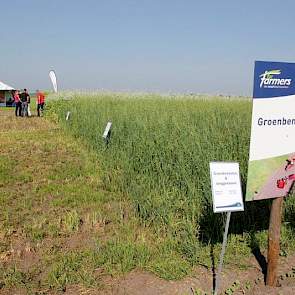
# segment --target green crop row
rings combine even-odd
[[[223,229],[222,224],[223,218],[222,214],[213,214],[212,209],[209,169],[209,161],[239,161],[243,190],[245,194],[249,148],[252,105],[250,99],[240,98],[177,97],[149,95],[123,95],[102,93],[89,95],[83,94],[60,94],[59,98],[49,102],[48,114],[55,119],[72,135],[85,141],[86,145],[97,153],[101,166],[102,183],[105,190],[117,192],[131,200],[137,215],[143,225],[152,228],[155,232],[173,239],[178,243],[179,251],[189,259],[195,259],[196,239],[201,243],[220,241]],[[269,201],[246,203],[245,212],[233,214],[230,230],[234,234],[267,229],[268,225]],[[288,199],[285,211],[285,221],[292,223],[294,218],[293,199]],[[112,122],[112,132],[108,145],[101,136],[108,121]],[[65,121],[67,111],[71,112],[69,120]]]

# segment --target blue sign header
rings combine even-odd
[[[275,62],[257,61],[255,62],[254,79],[254,85],[253,98],[266,98],[286,96],[295,94],[295,63]]]

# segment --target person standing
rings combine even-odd
[[[25,92],[27,96],[28,109],[27,107],[28,116],[31,117],[30,102],[30,97],[29,93],[27,89],[24,89]]]
[[[16,90],[13,95],[13,97],[15,105],[15,116],[21,116],[22,107],[22,103],[19,96],[19,92],[20,91]]]
[[[19,96],[20,96],[20,98],[22,105],[22,114],[23,118],[25,116],[27,116],[27,98],[24,91],[22,92],[21,92]]]
[[[20,98],[22,102],[23,110],[23,116],[29,116],[29,111],[30,95],[28,93],[27,89],[24,89],[22,93],[20,94]]]
[[[37,91],[37,111],[39,118],[40,116],[40,109],[43,113],[45,101],[45,96],[41,91],[37,90],[36,93]]]

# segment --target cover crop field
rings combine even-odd
[[[241,168],[241,176],[244,184],[246,179],[250,131],[251,101],[244,99],[231,99],[203,98],[146,96],[102,95],[94,97],[88,97],[82,95],[68,101],[59,100],[53,103],[51,109],[57,116],[60,123],[73,135],[83,139],[98,154],[103,172],[103,182],[106,189],[126,195],[131,199],[134,207],[143,224],[147,226],[152,226],[155,230],[172,236],[182,244],[182,251],[195,261],[196,257],[190,257],[195,255],[196,238],[202,240],[216,240],[220,232],[220,220],[212,215],[211,192],[209,174],[209,161],[239,161]],[[110,143],[107,148],[102,138],[102,134],[108,120],[113,123],[112,133]],[[244,226],[249,226],[248,216],[236,226],[238,230],[242,230]],[[65,115],[68,110],[72,113],[69,121],[65,121]]]
[[[211,191],[209,173],[209,161],[239,161],[244,195],[246,186],[251,118],[251,100],[244,98],[202,97],[112,94],[77,94],[72,95],[70,100],[60,99],[52,103],[51,112],[62,126],[73,135],[84,140],[87,145],[97,153],[100,162],[105,189],[126,196],[133,203],[133,209],[143,225],[148,227],[168,241],[172,241],[173,248],[192,265],[203,262],[200,248],[205,244],[220,242],[223,229],[221,225],[222,215],[212,213]],[[230,232],[243,234],[267,229],[268,223],[269,201],[246,203],[245,212],[233,214]],[[113,123],[110,143],[107,147],[101,136],[108,120]],[[286,223],[292,222],[293,199],[288,198],[286,208]],[[69,121],[64,120],[67,110],[72,113]]]
[[[64,291],[75,294],[191,294],[191,289],[196,294],[211,292],[221,247],[225,215],[213,214],[209,173],[209,161],[236,161],[240,163],[241,177],[244,193],[246,185],[251,113],[251,100],[243,98],[141,95],[67,92],[49,96],[44,118],[27,118],[28,125],[18,123],[23,118],[15,118],[12,110],[0,110],[0,120],[4,130],[0,134],[1,144],[0,167],[0,202],[3,214],[0,215],[0,294],[55,294]],[[264,289],[263,274],[265,266],[262,258],[267,246],[267,234],[270,201],[246,202],[244,212],[232,214],[228,244],[225,259],[225,274],[222,286],[223,292],[237,290],[251,294],[256,283]],[[281,245],[281,259],[285,259],[283,272],[293,276],[289,271],[293,267],[295,245],[294,230],[295,201],[292,196],[285,200]],[[102,136],[108,120],[113,123],[111,138],[107,146]],[[68,111],[72,113],[66,122],[66,115]]]

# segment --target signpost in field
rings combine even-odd
[[[220,255],[220,259],[216,281],[214,293],[216,295],[218,291],[222,269],[223,261],[224,256],[227,242],[227,238],[231,214],[231,212],[239,211],[243,211],[244,209],[241,186],[239,168],[239,164],[234,162],[210,162],[210,171],[211,185],[213,201],[213,209],[214,213],[226,212],[227,216],[224,234],[223,239],[222,250]]]
[[[106,126],[104,131],[103,136],[102,136],[106,143],[108,145],[110,138],[111,134],[112,122],[109,121]]]
[[[280,246],[281,213],[282,211],[283,197],[287,196],[291,189],[295,180],[295,143],[294,139],[295,127],[295,115],[294,111],[295,99],[295,63],[270,62],[259,61],[255,62],[253,99],[252,122],[247,188],[246,201],[261,200],[273,198],[270,216],[268,240],[268,257],[266,283],[271,286],[275,286],[277,282],[277,271]]]

